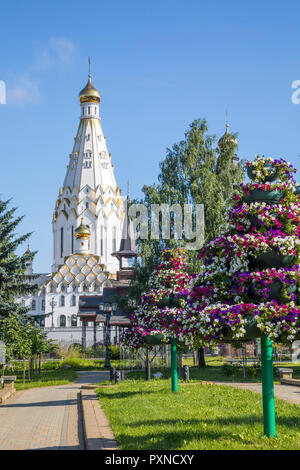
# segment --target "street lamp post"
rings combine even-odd
[[[110,321],[111,315],[115,312],[117,308],[117,304],[112,302],[107,302],[105,303],[100,303],[99,308],[100,312],[106,313],[106,322],[105,320],[106,330],[105,344],[106,346],[105,363],[104,367],[110,368],[110,348],[111,340]]]
[[[55,300],[54,301],[54,297],[52,297],[50,302],[49,303],[52,309],[51,316],[52,314],[52,323],[51,327],[54,328],[54,308],[56,305],[57,304]]]

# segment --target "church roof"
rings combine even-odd
[[[81,103],[86,102],[100,102],[101,96],[99,91],[92,85],[91,78],[91,74],[89,74],[88,79],[87,85],[81,90],[79,94],[79,98]]]

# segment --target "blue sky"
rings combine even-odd
[[[300,170],[300,106],[292,103],[292,82],[300,79],[300,33],[299,26],[300,4],[295,1],[248,1],[154,0],[150,2],[131,0],[100,0],[96,2],[62,1],[29,1],[1,4],[0,55],[0,77],[7,85],[7,105],[0,105],[0,142],[1,174],[0,199],[13,198],[12,204],[18,207],[17,214],[26,216],[20,227],[20,233],[34,231],[30,243],[31,248],[39,251],[34,266],[38,272],[49,272],[52,259],[52,233],[51,220],[58,189],[62,185],[80,114],[78,94],[87,81],[87,57],[91,56],[93,81],[102,94],[101,109],[102,123],[109,150],[112,154],[118,184],[126,193],[126,181],[130,180],[132,197],[140,197],[142,185],[156,182],[159,162],[165,157],[165,149],[179,141],[190,123],[197,118],[207,118],[210,133],[220,137],[225,131],[225,109],[228,109],[230,129],[239,133],[239,157],[251,159],[257,154],[285,158]]]

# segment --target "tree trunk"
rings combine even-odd
[[[41,373],[41,353],[39,356],[39,366],[38,364],[39,372],[39,376]]]
[[[198,348],[198,368],[204,367],[206,366],[205,359],[204,350],[201,346],[201,348]]]
[[[151,379],[151,366],[149,350],[150,349],[146,348],[146,354],[145,369],[145,373],[146,381],[150,381]]]

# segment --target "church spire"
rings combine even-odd
[[[89,75],[87,85],[80,93],[81,116],[72,151],[70,155],[63,187],[60,188],[54,212],[53,222],[54,242],[54,261],[51,269],[56,271],[58,266],[64,261],[64,257],[74,252],[74,241],[78,246],[75,231],[83,217],[83,225],[88,225],[90,229],[90,252],[100,257],[102,263],[106,265],[110,272],[116,272],[118,265],[117,260],[111,256],[112,248],[112,239],[116,240],[120,239],[123,215],[123,206],[121,192],[116,182],[111,156],[108,150],[102,127],[99,112],[100,92],[92,85],[89,60]],[[106,237],[110,238],[108,242],[104,241]]]

